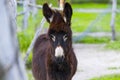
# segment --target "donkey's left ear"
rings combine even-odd
[[[66,22],[70,23],[71,22],[72,12],[72,8],[70,4],[69,3],[65,3],[63,11],[64,15],[65,13]]]
[[[53,16],[53,10],[49,7],[47,3],[44,3],[43,6],[43,14],[46,19],[49,23],[52,22]]]

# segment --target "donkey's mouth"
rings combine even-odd
[[[65,60],[65,58],[63,57],[57,57],[55,60],[56,63],[59,64],[63,63]]]

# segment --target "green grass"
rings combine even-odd
[[[113,75],[106,75],[101,77],[97,77],[89,80],[120,80],[120,75],[119,74],[115,74]]]
[[[120,69],[120,67],[108,67],[108,70],[115,70]]]
[[[72,28],[73,32],[82,32],[88,29],[88,26],[91,26],[91,30],[88,31],[92,32],[90,31],[95,32],[102,30],[100,31],[110,31],[110,25],[109,27],[111,15],[109,15],[107,14],[104,19],[104,16],[101,21],[97,22],[93,25],[90,24],[96,19],[96,17],[100,15],[100,13],[87,13],[73,12],[72,21]],[[72,4],[73,9],[80,8],[97,8],[97,9],[102,8],[106,8],[109,6],[107,4],[103,4],[93,3],[86,3],[88,4],[85,3],[83,4]],[[89,5],[91,6],[88,6]]]
[[[98,13],[85,13],[75,12],[74,10],[72,18],[72,28],[73,32],[82,32],[88,29],[88,26],[92,26],[91,27],[89,30],[89,32],[111,32],[110,21],[111,23],[111,13],[104,13],[106,14]],[[72,4],[73,9],[78,8],[95,8],[100,9],[98,8],[103,8],[107,9],[108,7],[108,5],[106,4],[89,3],[85,4]],[[115,30],[118,32],[120,32],[120,26],[119,28],[120,22],[119,23],[120,19],[120,13],[117,13],[116,15]],[[96,19],[98,16],[102,16],[98,18],[98,23],[96,20],[96,23],[91,25],[91,23],[93,23]],[[89,5],[91,6],[88,6]]]
[[[32,51],[28,57],[28,59],[26,63],[27,69],[30,69],[31,71],[32,65]]]
[[[91,29],[90,27],[89,32],[111,32],[110,22],[111,20],[111,15],[112,14],[108,13],[105,15],[104,16],[102,15],[103,16],[97,23],[97,21],[93,24],[92,25],[90,24],[94,22],[93,21],[97,18],[96,17],[100,15],[101,14],[95,13],[84,13],[74,12],[72,19],[72,28],[73,32],[82,32],[88,29],[88,26],[91,26]],[[120,15],[118,14],[116,15],[115,30],[118,32],[120,32],[120,26],[119,28],[120,22],[119,23],[120,20]]]
[[[117,41],[109,42],[108,42],[105,47],[106,49],[115,50],[120,50],[120,40]]]
[[[18,35],[18,37],[20,49],[22,52],[26,52],[27,49],[30,44],[32,39],[34,35],[32,33],[31,35],[27,33],[23,32],[19,32]]]
[[[94,44],[99,44],[106,43],[110,41],[110,38],[108,37],[96,37],[86,36],[75,42],[76,43],[81,43]],[[73,38],[73,40],[74,40],[74,39]]]
[[[31,70],[27,70],[27,74],[28,80],[34,80],[32,73],[32,71]]]
[[[107,8],[108,4],[100,3],[101,4],[97,3],[81,3],[83,4],[72,4],[72,7],[75,8],[97,8],[95,9]],[[89,4],[89,6],[87,5]]]
[[[74,36],[73,37],[73,42],[78,43],[92,44],[105,44],[105,49],[110,50],[118,50],[119,52],[120,48],[120,38],[117,38],[116,41],[111,41],[111,37],[97,37],[87,36],[81,37],[79,40],[78,38],[76,42],[76,38],[78,37]],[[119,37],[118,35],[117,37]],[[74,42],[74,40],[75,40],[75,41]]]
[[[98,14],[94,13],[84,13],[74,12],[72,18],[72,28],[73,32],[82,32],[86,30],[90,24],[90,22],[91,24],[93,20],[95,20]]]

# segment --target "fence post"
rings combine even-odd
[[[28,20],[30,13],[29,12],[30,10],[28,4],[29,4],[29,0],[24,0],[23,7],[24,13],[23,26],[22,30],[23,28],[23,30],[27,28],[28,24]]]
[[[1,10],[2,14],[0,14],[0,26],[1,24],[0,29],[0,80],[27,80],[26,76],[25,75],[26,72],[25,71],[24,65],[19,55],[19,51],[17,38],[16,31],[16,0],[0,0],[0,12]]]
[[[37,8],[33,6],[29,7],[32,9],[30,9],[33,17],[37,14]],[[30,3],[34,5],[36,5],[36,0],[30,0]]]
[[[115,20],[117,7],[117,0],[112,0],[112,11],[111,24],[110,23],[112,34],[112,40],[114,41],[116,39],[115,26]]]
[[[62,9],[63,9],[65,1],[66,0],[58,0],[59,4],[59,8]]]

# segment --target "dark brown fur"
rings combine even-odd
[[[67,18],[67,22],[66,23],[63,19],[63,16],[65,16],[65,11],[64,13],[65,9],[61,15],[61,12],[57,11],[57,10],[55,11],[51,10],[49,11],[50,8],[49,8],[45,6],[46,5],[48,4],[44,4],[45,8],[45,9],[47,8],[48,10],[46,14],[45,11],[43,11],[43,13],[47,20],[50,24],[50,26],[48,32],[49,33],[44,34],[39,36],[36,41],[33,49],[33,54],[32,69],[35,80],[72,80],[72,78],[76,71],[77,66],[77,62],[72,46],[72,32],[70,26],[71,21],[70,23],[71,16]],[[54,55],[55,51],[55,50],[52,43],[50,38],[49,35],[49,34],[51,31],[55,31],[56,33],[62,31],[68,34],[69,38],[68,36],[67,44],[65,52],[65,58],[62,63],[60,60],[60,62],[56,61],[56,59]],[[54,21],[50,22],[49,18],[52,14],[54,15],[53,20]],[[49,14],[48,15],[48,16],[45,15],[48,13],[51,13]],[[69,6],[69,4],[67,3],[65,4]]]

